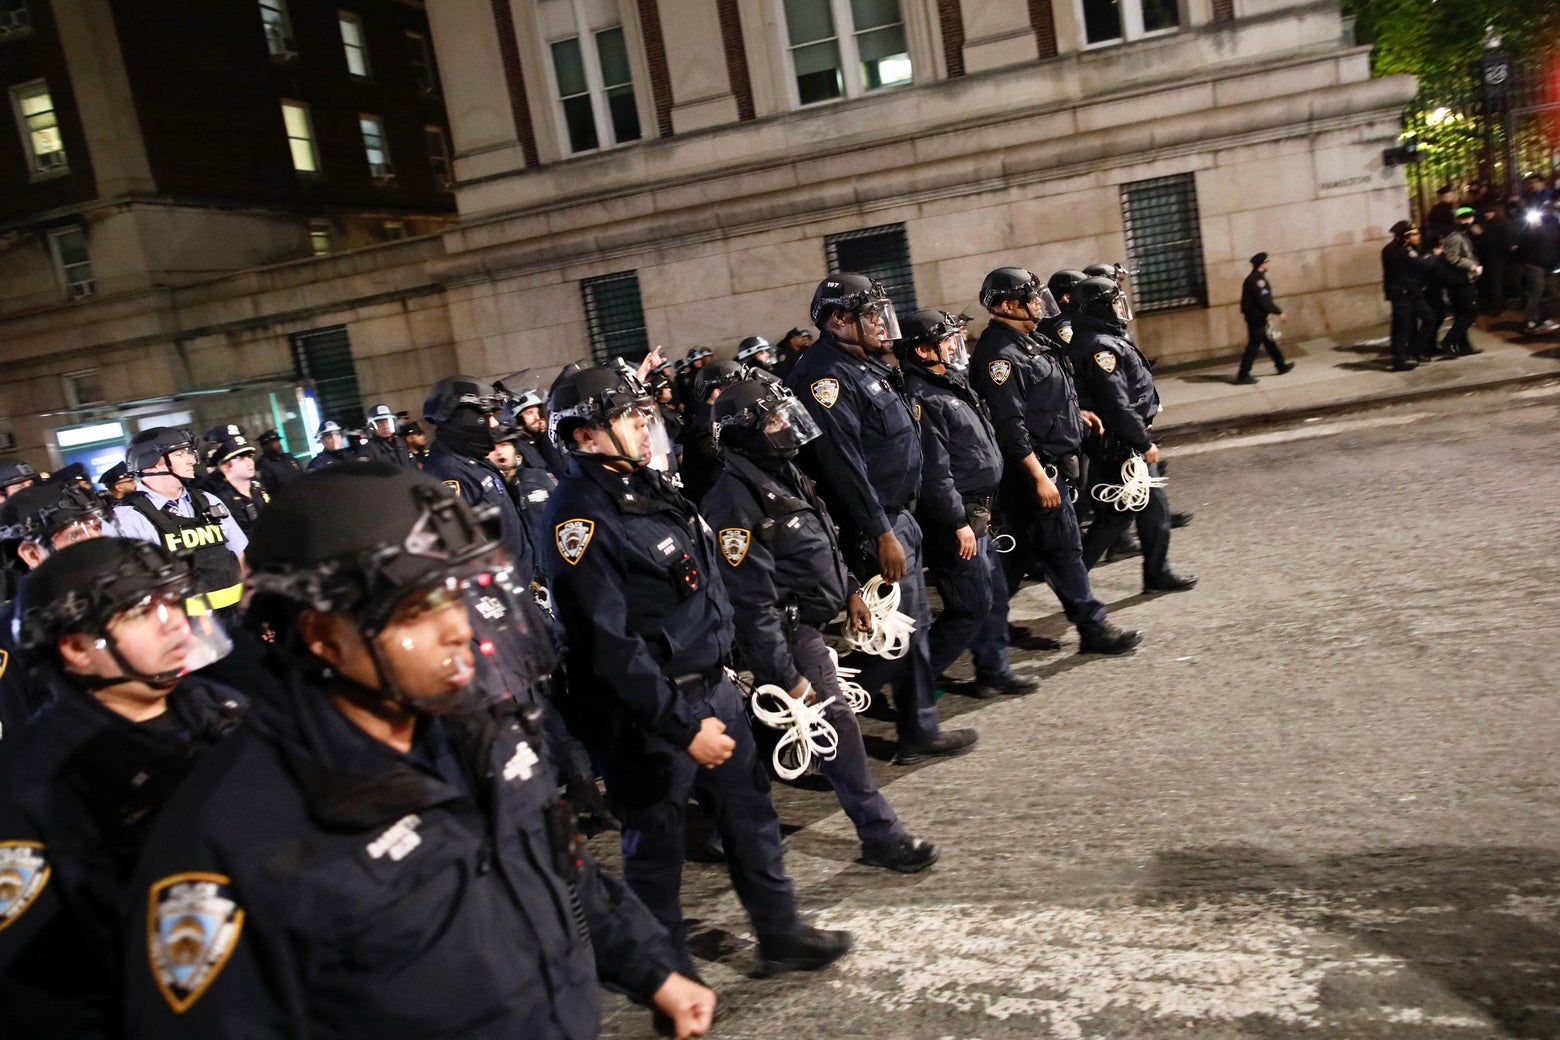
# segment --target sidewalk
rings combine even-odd
[[[1274,375],[1271,362],[1263,353],[1253,371],[1260,380],[1257,386],[1236,386],[1232,382],[1238,363],[1238,354],[1224,361],[1163,368],[1154,376],[1165,410],[1155,424],[1156,434],[1172,437],[1329,412],[1351,410],[1363,405],[1408,400],[1560,376],[1560,334],[1516,340],[1517,324],[1508,317],[1482,318],[1470,332],[1470,339],[1484,354],[1422,364],[1414,372],[1388,372],[1388,328],[1385,324],[1319,339],[1280,343],[1287,360],[1298,362],[1296,368],[1284,376]]]

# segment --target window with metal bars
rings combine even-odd
[[[908,243],[903,224],[893,224],[828,235],[825,239],[826,261],[830,272],[864,274],[881,282],[892,300],[897,313],[904,314],[916,309],[916,297]]]
[[[1134,312],[1141,313],[1191,306],[1207,306],[1207,292],[1194,175],[1189,173],[1125,184],[1120,187],[1129,260],[1131,296]]]
[[[638,359],[648,352],[649,347],[636,271],[609,274],[582,280],[580,284],[593,355],[600,362],[615,357]]]
[[[360,428],[364,422],[361,394],[347,330],[344,324],[292,335],[290,339],[295,373],[300,380],[312,380],[315,385],[321,419],[332,419],[349,428]]]

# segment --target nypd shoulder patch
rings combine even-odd
[[[458,496],[462,495],[462,489],[460,484],[457,480],[451,479],[446,479],[441,482]]]
[[[594,530],[594,521],[576,517],[559,524],[555,528],[555,542],[561,557],[571,565],[578,563],[592,538]]]
[[[1093,358],[1099,368],[1107,374],[1113,373],[1117,366],[1117,358],[1115,354],[1107,350],[1103,350],[1095,353]]]
[[[914,418],[919,422],[922,418],[922,406],[919,400],[913,403]]]
[[[1056,331],[1059,337],[1064,344],[1070,344],[1073,337],[1073,330],[1071,324],[1066,324],[1058,327]]]
[[[1010,361],[1003,359],[989,361],[988,372],[993,382],[998,385],[1003,385],[1011,375],[1012,366]]]
[[[147,927],[148,960],[158,988],[175,1013],[182,1013],[195,1003],[217,977],[237,945],[245,915],[233,897],[230,877],[216,873],[191,872],[176,874],[155,882],[149,889]]]
[[[0,648],[0,677],[4,676],[9,660],[9,652]]]
[[[0,842],[0,931],[4,930],[28,909],[47,885],[51,872],[44,845],[38,842],[19,840]]]
[[[833,378],[824,378],[814,381],[811,385],[811,393],[818,402],[826,408],[832,408],[839,398],[840,384],[838,380]]]
[[[735,528],[729,528],[718,531],[719,544],[723,556],[731,567],[737,567],[745,558],[751,543],[751,533],[749,529]]]

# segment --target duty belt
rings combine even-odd
[[[719,683],[726,671],[723,664],[718,663],[702,673],[691,673],[667,677],[685,697],[693,697],[705,692]]]

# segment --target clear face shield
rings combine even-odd
[[[1061,314],[1060,308],[1048,287],[1039,287],[1037,291],[1024,302],[1025,309],[1029,320],[1037,322]]]
[[[962,326],[940,340],[938,353],[943,365],[961,372],[967,370],[969,364],[966,331]]]
[[[821,430],[805,407],[796,398],[788,396],[771,403],[760,405],[759,429],[764,439],[778,457],[793,457],[801,447],[820,436]]]
[[[1112,302],[1112,309],[1118,319],[1123,323],[1130,322],[1133,317],[1133,313],[1129,297],[1124,290],[1120,290]]]
[[[412,710],[429,715],[469,714],[519,696],[550,675],[557,660],[547,622],[503,549],[493,549],[397,599],[381,628],[365,637],[379,677],[381,692]]]
[[[859,344],[863,347],[880,353],[891,350],[894,342],[903,337],[892,300],[882,298],[865,304],[857,314],[856,321]]]
[[[203,594],[190,591],[178,582],[157,589],[111,616],[95,647],[108,653],[123,674],[114,678],[139,680],[153,686],[172,686],[187,674],[211,664],[230,653],[232,644]]]
[[[606,427],[619,455],[637,464],[665,470],[673,448],[669,435],[659,410],[652,401],[638,402],[613,416]]]

